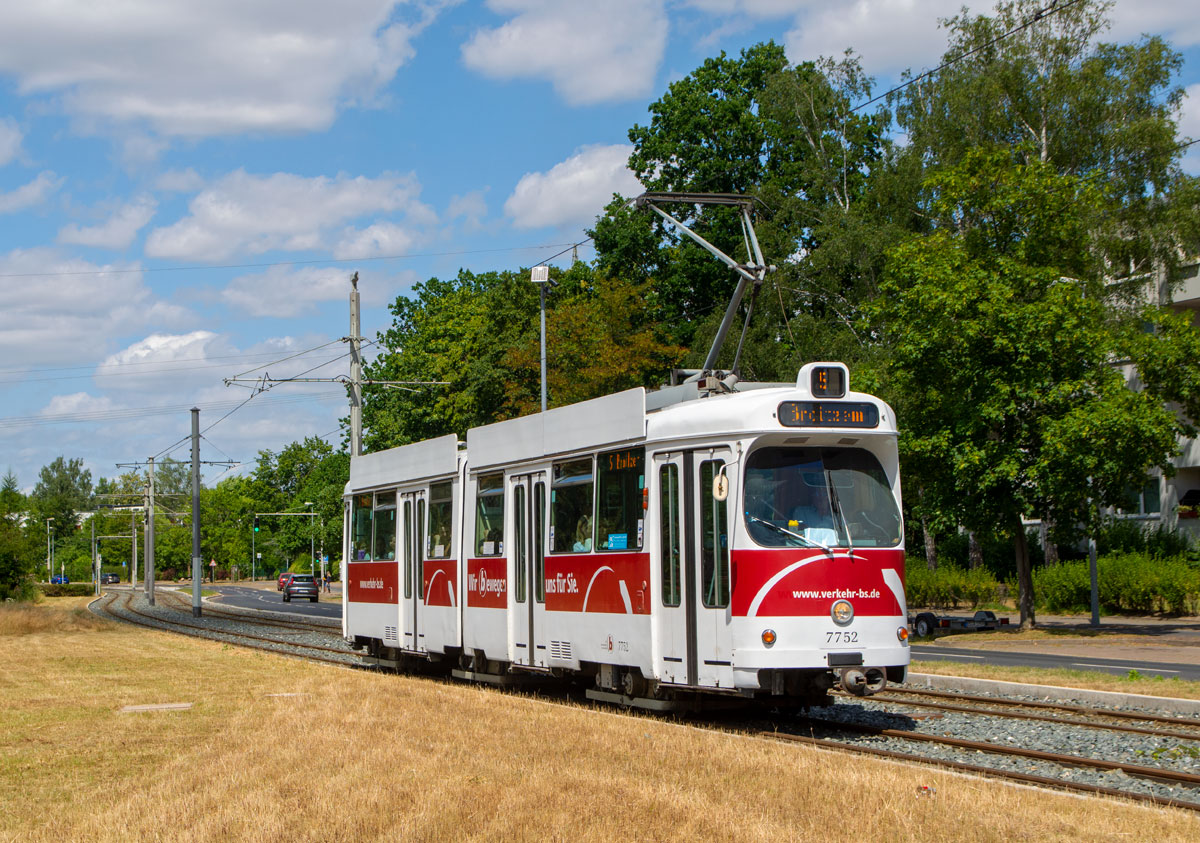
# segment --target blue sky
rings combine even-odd
[[[64,0],[0,7],[0,472],[13,468],[23,489],[33,488],[39,469],[59,455],[82,458],[95,477],[117,475],[116,463],[140,461],[169,449],[190,431],[189,406],[199,406],[205,435],[202,458],[253,461],[258,453],[315,434],[337,443],[345,396],[337,385],[281,385],[223,418],[250,393],[221,381],[264,365],[271,376],[292,375],[329,361],[312,376],[346,374],[349,275],[359,271],[364,334],[371,339],[391,322],[386,305],[425,277],[534,265],[580,239],[613,192],[639,192],[625,164],[630,126],[648,122],[647,106],[708,57],[774,38],[794,63],[855,48],[880,91],[905,70],[936,66],[946,44],[936,19],[957,13],[962,0],[386,0],[123,0]],[[1191,94],[1180,116],[1182,134],[1200,138],[1200,1],[1120,0],[1108,40],[1133,41],[1143,32],[1165,36],[1186,58],[1179,82]],[[1184,166],[1200,174],[1200,148],[1193,148]]]

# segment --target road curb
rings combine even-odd
[[[1091,703],[1112,706],[1126,706],[1138,708],[1150,708],[1177,714],[1200,714],[1200,700],[1186,699],[1023,683],[933,674],[909,673],[905,684],[941,689],[946,688],[972,692],[985,692],[1020,695],[1050,700]]]

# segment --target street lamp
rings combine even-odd
[[[315,560],[314,556],[315,550],[315,534],[313,528],[315,514],[312,509],[315,503],[307,501],[303,504],[310,509],[310,565],[315,581]]]
[[[47,562],[48,574],[47,583],[49,583],[52,578],[51,547],[50,530],[50,522],[56,519],[53,517],[48,517],[46,520],[47,538]]]
[[[544,414],[547,409],[546,360],[546,320],[545,316],[546,288],[550,283],[548,266],[534,266],[531,271],[531,282],[538,285],[540,298],[540,373],[541,395],[541,410]]]

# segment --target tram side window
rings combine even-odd
[[[371,494],[353,496],[352,505],[351,528],[352,560],[357,561],[371,561],[371,555],[373,499]]]
[[[429,520],[430,558],[449,558],[452,554],[452,535],[453,511],[452,482],[435,483],[430,485]]]
[[[680,486],[677,465],[667,464],[660,469],[660,528],[663,605],[671,607],[679,606],[681,601],[681,587],[680,583],[681,567],[681,533],[679,519]]]
[[[598,549],[617,551],[642,547],[643,532],[645,473],[645,452],[641,447],[599,454],[597,463],[598,483],[598,510],[596,540]]]
[[[374,545],[373,558],[380,561],[395,559],[396,541],[396,501],[397,497],[395,492],[380,492],[375,495],[374,530]]]
[[[476,554],[480,556],[494,556],[503,554],[504,491],[503,484],[503,474],[479,476],[477,482],[476,505]]]
[[[711,460],[700,463],[701,557],[701,593],[703,606],[712,608],[728,606],[730,586],[727,507],[725,502],[716,500],[712,495],[713,480],[724,464],[721,460]]]
[[[551,492],[551,552],[586,552],[593,549],[593,489],[594,483],[591,457],[584,459],[554,464]]]

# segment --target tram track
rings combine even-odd
[[[262,618],[260,610],[234,610],[229,607],[217,608],[211,602],[205,604],[203,611],[205,615],[243,622],[252,621],[255,625],[322,632],[337,635],[340,639],[341,623],[333,623],[303,620],[284,620],[273,618]],[[167,599],[177,606],[190,606],[191,602],[178,592],[166,592]]]
[[[1200,813],[1200,774],[1106,759],[1098,759],[898,728],[887,728],[851,720],[812,716],[792,719],[782,728],[761,729],[761,719],[745,715],[746,725],[723,720],[705,726],[752,736],[936,767],[1003,780],[1095,796],[1116,797],[1159,806],[1170,806]],[[223,625],[276,629],[294,627],[297,635],[326,635],[317,625],[272,620],[206,609],[206,622],[164,617],[183,611],[183,602],[172,598],[154,615],[134,607],[134,594],[109,594],[92,604],[93,611],[120,621],[339,666],[362,667],[358,654],[344,645],[333,647],[288,637],[282,632],[264,635]],[[1111,729],[1123,733],[1200,742],[1200,734],[1130,725],[1093,722],[998,709],[1009,708],[1056,709],[1126,721],[1136,720],[1200,728],[1200,721],[1143,712],[1116,711],[1079,706],[896,688],[873,699],[880,704],[948,711],[962,716],[1044,721],[1071,728]],[[1069,773],[1048,774],[1046,769],[1018,770],[997,766],[996,759],[1021,759],[1047,768],[1089,770],[1088,775],[1118,777],[1120,786],[1092,781],[1072,781]],[[871,741],[903,742],[971,756],[970,760],[935,756],[930,751],[897,749],[893,746],[870,745]],[[956,703],[950,699],[992,704],[993,711]],[[1154,787],[1156,792],[1139,792],[1131,783]],[[992,759],[992,763],[977,763],[982,755]],[[847,712],[852,706],[834,706]],[[538,697],[547,700],[543,688]],[[693,723],[705,727],[703,719]]]
[[[89,605],[93,612],[103,616],[149,628],[174,632],[200,638],[238,644],[255,649],[343,666],[362,667],[357,653],[344,646],[336,647],[260,635],[229,629],[215,628],[210,625],[165,618],[160,614],[151,614],[132,607],[133,595],[127,594],[118,597],[109,592],[107,603],[104,596]],[[266,625],[253,619],[237,618],[236,623],[254,626]],[[322,653],[334,653],[341,657],[326,656]],[[119,598],[120,606],[114,610]]]
[[[1037,703],[947,692],[935,692],[942,699],[967,699],[982,705],[963,705],[954,703],[904,699],[896,694],[922,694],[926,692],[903,689],[897,691],[889,690],[871,697],[873,702],[940,711],[956,712],[1084,727],[1164,738],[1200,741],[1200,721],[1143,713],[1125,712],[1066,704],[1044,704],[1046,708],[1082,713],[1097,719],[1092,720],[1080,718],[1055,716],[1047,714],[983,707],[986,702],[1010,709],[1028,707],[1042,708]],[[1128,721],[1190,725],[1194,731],[1188,731],[1128,725]],[[1118,723],[1101,721],[1108,718],[1122,720]],[[847,695],[841,695],[846,699],[855,699]]]

